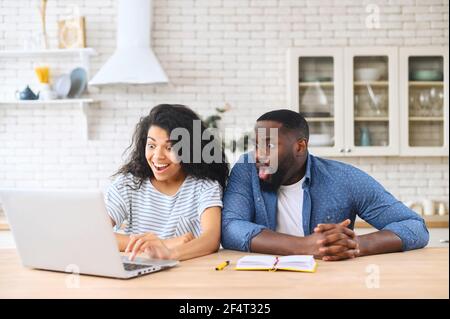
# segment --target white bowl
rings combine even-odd
[[[310,134],[309,139],[309,146],[329,146],[333,145],[332,136],[329,134]]]
[[[360,68],[355,70],[355,80],[360,81],[375,81],[379,79],[381,75],[381,71],[379,69],[373,68]]]

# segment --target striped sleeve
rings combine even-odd
[[[205,181],[199,196],[198,214],[199,218],[207,208],[219,206],[217,207],[223,207],[222,198],[222,188],[217,181]]]
[[[121,185],[121,180],[120,178],[114,182],[108,189],[105,197],[105,201],[108,214],[114,221],[116,225],[115,229],[119,229],[120,227],[127,218],[128,206],[126,202],[127,195],[119,190],[124,189]]]

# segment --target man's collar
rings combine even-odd
[[[306,163],[306,168],[304,178],[305,178],[304,183],[308,185],[310,184],[311,178],[311,169],[312,155],[308,152]]]

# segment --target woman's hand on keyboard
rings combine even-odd
[[[135,235],[130,235],[130,239],[127,247],[125,251],[126,253],[130,253],[129,259],[134,260],[137,254],[146,253],[150,258],[163,259],[176,259],[176,253],[174,249],[168,248],[164,241],[154,234],[152,233],[147,233],[143,234]]]

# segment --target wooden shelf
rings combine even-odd
[[[95,55],[98,53],[92,48],[81,48],[77,49],[59,49],[37,50],[8,50],[0,51],[0,57],[7,57],[11,58],[20,57],[45,56],[58,55]]]
[[[389,118],[387,117],[355,117],[355,121],[373,122],[385,122],[389,121]]]
[[[449,215],[441,216],[436,215],[434,216],[422,216],[424,219],[428,228],[448,228],[449,226]],[[358,218],[355,222],[355,228],[375,228],[363,220],[359,219]]]
[[[319,85],[321,87],[332,87],[334,86],[334,82],[323,82],[318,81],[314,82],[299,82],[299,87],[310,87]]]
[[[444,118],[442,117],[409,117],[409,121],[427,122],[429,121],[438,122],[444,121]]]
[[[410,86],[443,86],[444,84],[444,82],[442,81],[410,81],[408,82]]]
[[[364,86],[364,87],[368,85],[373,86],[388,86],[389,82],[387,81],[355,81],[354,84],[354,86]]]
[[[334,121],[334,117],[309,117],[305,118],[307,122],[332,122]]]

